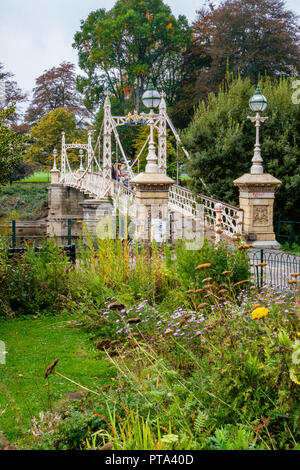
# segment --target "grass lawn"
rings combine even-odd
[[[97,352],[87,334],[78,328],[67,326],[67,322],[72,318],[61,317],[53,317],[14,319],[0,321],[0,340],[5,341],[6,359],[6,364],[0,364],[0,429],[10,441],[22,436],[22,431],[30,426],[32,416],[37,415],[41,411],[55,407],[58,401],[68,397],[68,392],[76,392],[83,390],[55,374],[51,374],[47,380],[43,379],[46,368],[55,358],[60,358],[56,367],[57,371],[77,382],[95,391],[106,384],[111,382],[111,377],[116,375],[114,368],[109,362],[97,359]]]
[[[28,177],[25,178],[19,181],[23,182],[50,182],[50,173],[48,172],[36,172],[34,173]]]

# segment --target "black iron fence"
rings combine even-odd
[[[250,255],[250,260],[252,272],[258,287],[262,287],[264,285],[268,285],[274,287],[284,288],[289,286],[289,282],[296,278],[290,275],[296,273],[300,273],[300,256],[295,256],[279,251],[260,249],[262,250],[251,250]]]
[[[9,251],[9,257],[13,257],[24,252],[26,249],[26,245],[33,245],[34,249],[37,254],[40,251],[42,242],[49,237],[47,230],[47,221],[43,220],[31,221],[18,221],[12,220],[10,224],[4,224],[0,225],[0,239],[5,242],[5,244]],[[54,236],[62,252],[66,254],[71,262],[75,263],[76,259],[76,252],[75,237],[78,238],[74,233],[72,235],[72,219],[67,219],[64,221],[66,229],[61,236]]]
[[[13,220],[9,223],[0,224],[0,239],[5,241],[10,248],[14,248],[22,246],[26,244],[36,244],[40,243],[51,235],[48,230],[48,222],[44,220],[23,221],[19,220]],[[55,235],[55,239],[58,240],[58,245],[67,245],[69,246],[76,242],[80,236],[79,231],[75,230],[78,220],[68,219],[58,221],[62,227],[60,235]]]

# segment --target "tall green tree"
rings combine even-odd
[[[228,76],[218,94],[210,93],[207,100],[200,103],[190,124],[184,132],[182,137],[184,145],[190,153],[192,159],[186,165],[189,173],[192,178],[192,186],[196,191],[229,203],[238,204],[238,190],[233,185],[233,180],[250,171],[255,139],[255,126],[246,117],[251,114],[248,103],[255,90],[249,78],[244,79]],[[299,132],[300,118],[300,104],[293,104],[292,95],[295,91],[292,87],[292,79],[283,78],[279,81],[266,78],[260,81],[261,88],[268,101],[268,106],[264,114],[270,118],[261,125],[261,146],[265,172],[270,173],[282,181],[282,185],[276,190],[275,207],[275,218],[279,215],[294,220],[300,220],[300,136]]]
[[[9,107],[0,111],[0,184],[6,183],[9,179],[9,178],[18,162],[21,160],[23,152],[24,152],[26,143],[26,137],[16,133],[10,128],[9,121],[15,113],[15,106],[13,105]]]
[[[160,0],[119,0],[111,10],[100,9],[91,13],[86,20],[81,22],[81,30],[75,34],[75,41],[73,45],[78,51],[80,68],[86,73],[86,77],[78,77],[77,81],[78,89],[86,95],[85,103],[91,110],[95,104],[103,101],[105,90],[109,90],[121,103],[123,109],[125,109],[125,97],[133,97],[134,105],[139,110],[141,96],[150,78],[158,88],[165,91],[169,105],[174,101],[181,74],[181,60],[180,56],[190,42],[191,32],[187,19],[183,16],[179,16],[177,20],[171,13],[171,9]]]
[[[84,132],[76,130],[76,121],[75,114],[69,112],[63,108],[57,108],[45,115],[32,127],[30,136],[31,144],[26,153],[26,161],[40,164],[41,166],[49,168],[53,162],[53,149],[55,148],[59,150],[61,146],[62,131],[65,131],[66,141],[70,142],[74,141],[79,142]],[[70,151],[69,153],[71,161],[72,160],[76,159],[75,152]]]

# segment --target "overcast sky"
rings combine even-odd
[[[0,60],[5,66],[5,70],[15,74],[15,78],[21,88],[30,92],[35,83],[35,79],[45,70],[58,65],[65,60],[77,64],[77,51],[72,48],[74,33],[80,29],[80,19],[85,20],[91,11],[101,8],[110,9],[114,4],[116,0],[0,0]],[[170,6],[173,13],[176,17],[181,14],[185,15],[191,22],[195,17],[195,12],[200,6],[205,4],[205,0],[168,0],[164,2]],[[288,8],[300,15],[300,0],[287,0],[286,4]]]

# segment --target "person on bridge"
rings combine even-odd
[[[122,165],[123,167],[122,163],[117,163],[116,166],[115,171],[116,175],[116,179],[119,183],[121,178],[121,177],[125,177],[126,176],[122,171]]]

